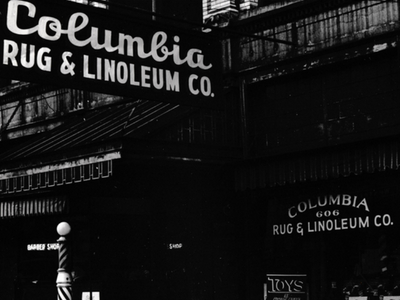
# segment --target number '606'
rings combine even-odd
[[[339,210],[335,210],[331,211],[329,210],[325,210],[327,211],[318,211],[316,214],[316,215],[318,218],[325,217],[335,216],[339,216]]]

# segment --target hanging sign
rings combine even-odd
[[[394,226],[394,218],[391,214],[391,210],[383,211],[381,207],[378,212],[376,206],[371,206],[366,197],[361,197],[356,195],[342,194],[333,195],[331,194],[308,199],[287,207],[285,218],[280,218],[280,222],[275,222],[270,229],[273,236],[292,235],[300,235],[300,236],[322,232],[342,231],[371,228],[382,228]]]
[[[221,84],[217,81],[221,70],[217,65],[220,59],[217,41],[200,32],[168,27],[164,24],[124,17],[108,10],[65,1],[31,0],[10,0],[1,5],[1,39],[0,54],[1,58],[0,71],[13,79],[58,85],[104,93],[158,101],[173,102],[192,106],[216,104]]]

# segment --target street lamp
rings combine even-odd
[[[72,300],[72,279],[70,271],[70,248],[69,243],[67,237],[71,230],[70,225],[66,222],[60,222],[57,227],[57,231],[60,236],[61,237],[57,240],[59,244],[58,253],[58,259],[59,265],[57,279],[56,281],[58,297],[56,298],[59,300]]]

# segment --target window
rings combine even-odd
[[[107,0],[99,2],[90,0],[70,0],[68,1],[79,3],[88,5],[96,7],[103,8],[107,9],[109,7],[105,4],[103,3],[107,1]]]

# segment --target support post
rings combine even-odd
[[[152,14],[153,12],[152,19],[154,21],[156,21],[157,5],[156,1],[158,0],[152,0]]]
[[[59,244],[58,255],[59,267],[57,272],[58,272],[56,283],[57,287],[57,300],[72,300],[72,284],[71,267],[70,246],[67,237],[71,230],[71,228],[69,224],[65,222],[61,222],[57,227],[57,231],[60,236],[61,237],[57,240]]]

